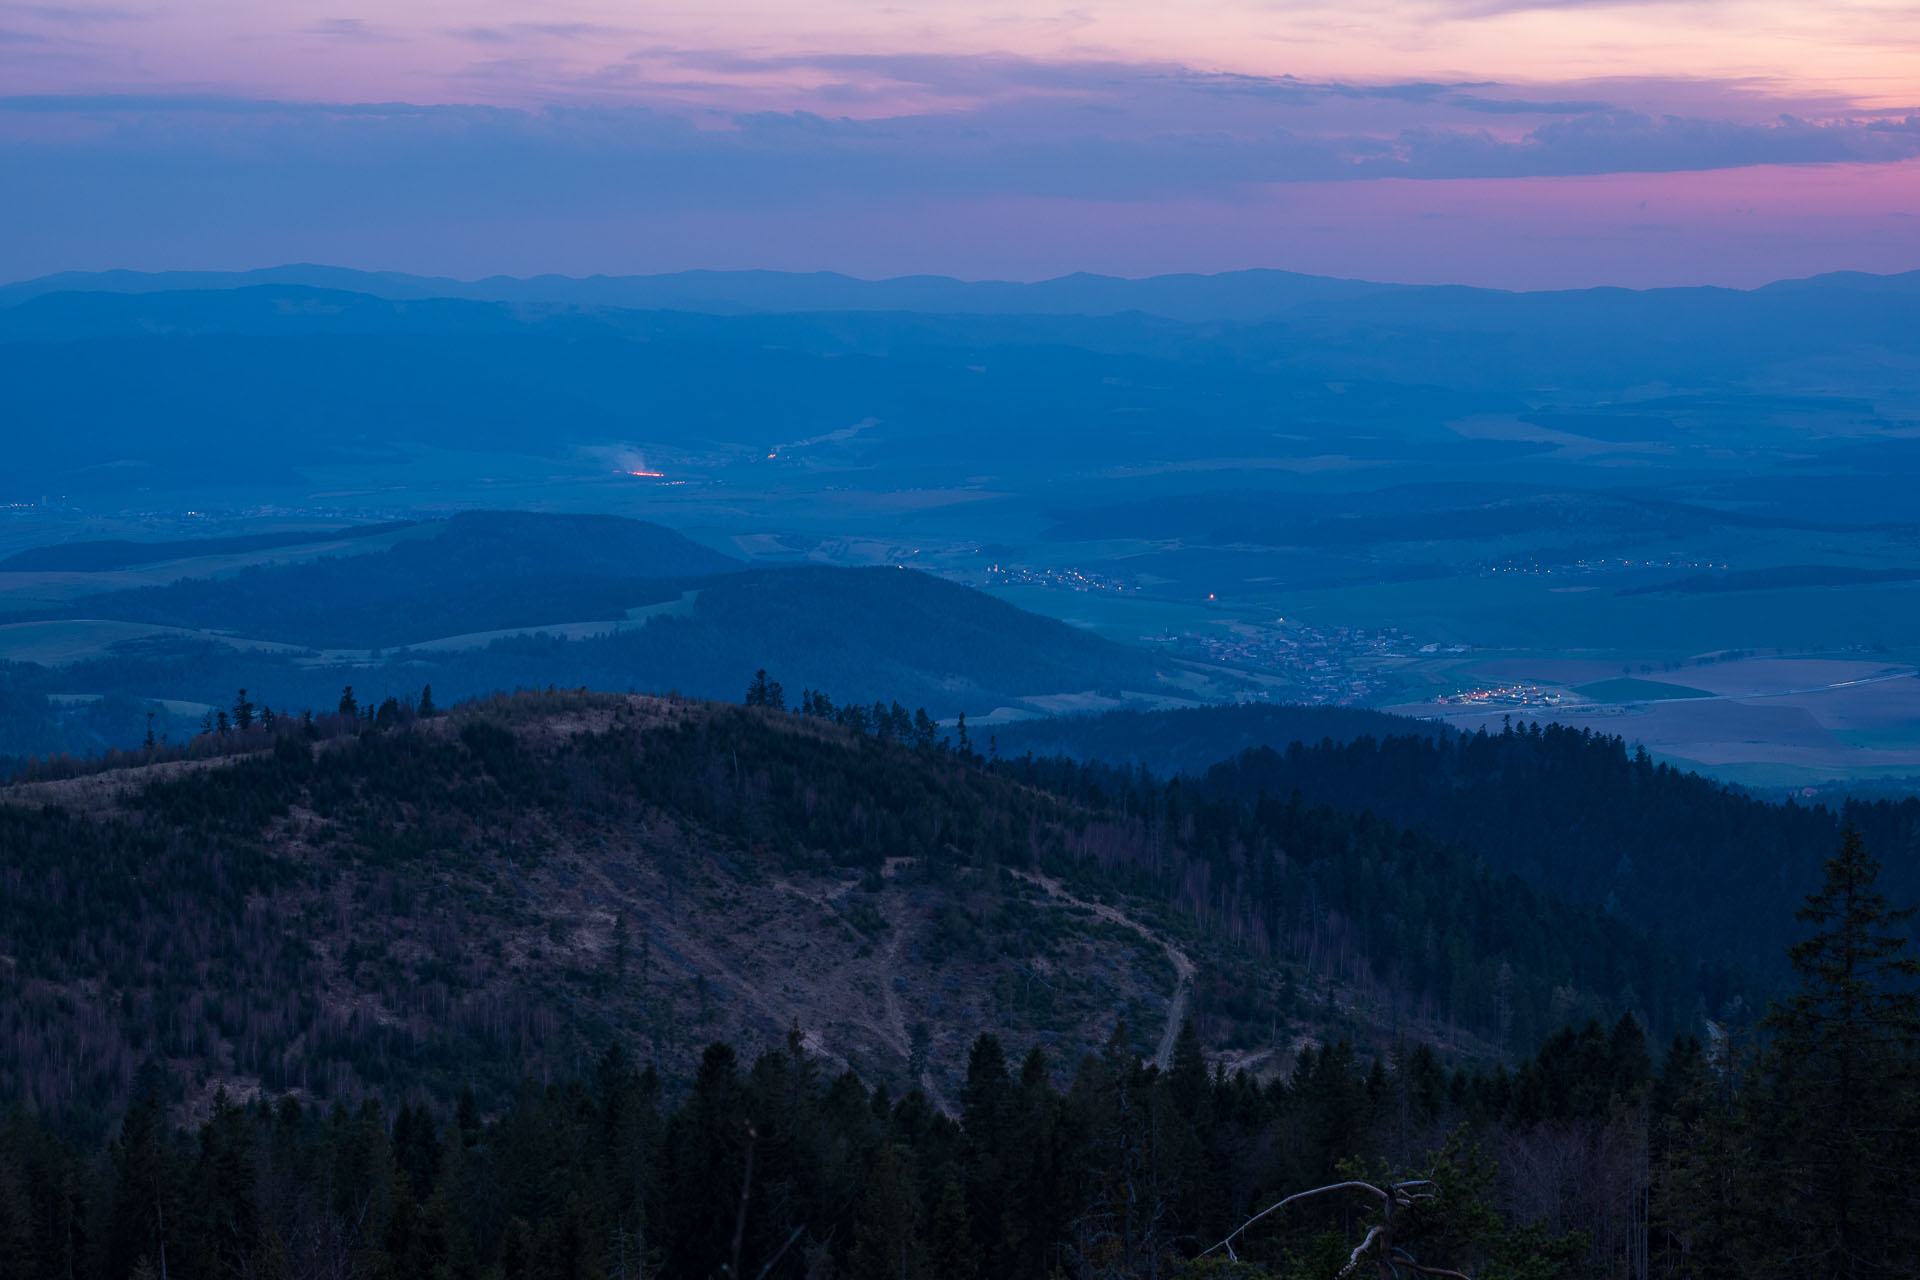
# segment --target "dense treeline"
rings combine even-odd
[[[1248,803],[1298,792],[1308,801],[1426,831],[1472,849],[1493,867],[1514,873],[1545,894],[1603,906],[1627,921],[1682,937],[1694,950],[1771,974],[1781,967],[1774,933],[1753,928],[1754,920],[1785,920],[1850,821],[1889,862],[1889,891],[1905,901],[1920,897],[1920,799],[1844,805],[1841,809],[1765,802],[1696,774],[1660,764],[1616,738],[1555,725],[1527,724],[1492,734],[1402,735],[1254,750],[1210,769],[1203,783],[1210,792]]]
[[[1252,702],[1157,711],[1118,710],[1098,715],[1054,716],[1002,725],[996,731],[1002,755],[1068,756],[1078,761],[1144,769],[1162,777],[1204,774],[1211,766],[1263,746],[1284,749],[1289,743],[1349,742],[1357,738],[1427,733],[1441,735],[1452,731],[1439,724],[1357,707]]]
[[[897,1099],[811,1057],[799,1032],[748,1064],[728,1045],[712,1044],[679,1097],[615,1046],[584,1081],[543,1087],[529,1081],[497,1115],[485,1116],[470,1092],[449,1105],[314,1107],[291,1096],[240,1103],[222,1096],[195,1130],[174,1131],[156,1093],[143,1093],[104,1152],[68,1146],[18,1111],[0,1129],[0,1265],[16,1280],[180,1276],[827,1277],[885,1280],[1169,1276],[1280,1196],[1350,1177],[1432,1176],[1439,1192],[1398,1234],[1423,1261],[1495,1276],[1571,1276],[1627,1247],[1644,1224],[1581,1180],[1613,1172],[1612,1133],[1672,1115],[1697,1084],[1698,1050],[1685,1044],[1657,1074],[1635,1023],[1561,1035],[1516,1074],[1449,1072],[1424,1045],[1369,1063],[1344,1042],[1302,1052],[1290,1075],[1267,1083],[1211,1071],[1189,1026],[1164,1073],[1129,1053],[1122,1035],[1069,1063],[1035,1049],[1016,1062],[991,1034],[974,1041],[956,1111],[944,1114],[917,1091]],[[1309,1203],[1236,1239],[1237,1277],[1274,1270],[1332,1280],[1377,1210],[1360,1195]],[[1570,1164],[1548,1185],[1505,1178],[1485,1154],[1511,1144],[1552,1149]]]
[[[1265,1082],[1210,1066],[1190,1021],[1163,1071],[1134,1055],[1123,1030],[1069,1064],[1034,1047],[1016,1067],[995,1035],[974,1040],[957,1106],[943,1111],[917,1090],[897,1099],[813,1058],[799,1029],[746,1067],[728,1044],[709,1045],[688,1087],[676,1096],[614,1044],[587,1081],[521,1089],[491,1118],[468,1090],[455,1103],[310,1107],[291,1095],[239,1104],[220,1093],[196,1133],[172,1130],[152,1076],[104,1152],[70,1146],[18,1109],[0,1127],[0,1265],[19,1280],[118,1280],[145,1276],[612,1277],[910,1280],[1347,1277],[1358,1265],[1385,1276],[1842,1278],[1910,1274],[1920,1260],[1914,1184],[1920,1172],[1920,972],[1904,931],[1913,911],[1892,909],[1876,887],[1878,866],[1851,832],[1799,914],[1810,934],[1788,951],[1799,980],[1750,1055],[1679,1035],[1656,1064],[1634,1019],[1558,1032],[1514,1072],[1450,1070],[1422,1043],[1365,1059],[1348,1041],[1301,1048],[1288,1073]]]

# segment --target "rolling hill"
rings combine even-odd
[[[607,516],[552,516],[533,513],[475,511],[415,528],[394,545],[357,554],[248,567],[228,576],[179,579],[166,586],[85,596],[61,611],[65,616],[102,618],[178,628],[215,630],[314,649],[382,649],[469,633],[624,617],[627,609],[679,598],[678,582],[726,574],[744,566],[656,524]],[[52,551],[80,552],[72,546],[25,554],[44,558]],[[188,544],[174,544],[171,555],[185,558]]]
[[[331,707],[345,684],[376,701],[432,686],[443,699],[547,686],[666,691],[737,699],[756,670],[766,667],[796,695],[808,687],[845,699],[924,705],[937,718],[1036,713],[1058,695],[1097,692],[1156,705],[1201,701],[1231,688],[1232,677],[1201,672],[1012,606],[970,588],[910,570],[747,566],[654,524],[611,518],[474,511],[379,538],[335,540],[328,554],[293,557],[160,585],[87,594],[0,626],[0,757],[133,746],[147,710],[157,711],[159,731],[181,737],[241,687],[274,706]],[[147,552],[69,545],[27,555],[124,559]],[[202,560],[192,544],[167,551],[186,566]],[[165,563],[142,572],[165,576]]]

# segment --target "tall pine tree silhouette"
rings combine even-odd
[[[1920,1050],[1920,960],[1910,955],[1904,928],[1915,908],[1894,909],[1875,886],[1880,869],[1857,830],[1848,828],[1836,855],[1825,864],[1825,881],[1796,914],[1817,931],[1788,950],[1799,988],[1771,1011],[1764,1024],[1773,1032],[1755,1101],[1762,1110],[1762,1174],[1775,1226],[1795,1238],[1792,1252],[1773,1251],[1783,1271],[1806,1276],[1859,1277],[1913,1273],[1920,1260],[1911,1179],[1920,1114],[1915,1097],[1915,1053]]]

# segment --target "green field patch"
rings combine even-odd
[[[1665,682],[1626,677],[1620,677],[1576,687],[1575,692],[1593,701],[1607,703],[1627,703],[1714,697],[1709,691]]]

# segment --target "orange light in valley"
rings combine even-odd
[[[664,478],[664,472],[641,470],[628,470],[623,473],[634,477],[649,478]]]

